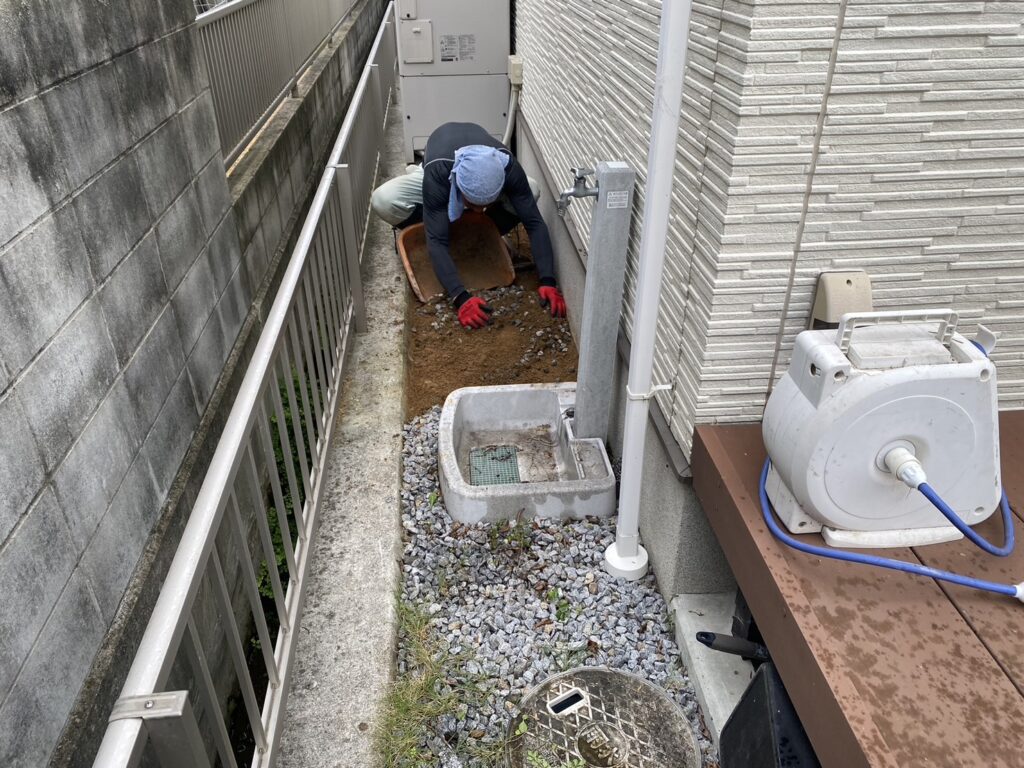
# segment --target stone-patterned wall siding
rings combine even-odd
[[[954,306],[967,332],[980,320],[1003,334],[995,358],[1000,371],[1000,402],[1005,409],[1024,406],[1024,176],[1024,25],[1024,6],[1019,2],[794,2],[790,0],[714,0],[694,3],[675,191],[656,355],[656,380],[675,384],[658,398],[678,440],[688,453],[695,423],[759,420],[770,383],[784,373],[795,336],[806,325],[817,274],[823,269],[864,268],[872,274],[876,307]],[[660,2],[519,0],[517,16],[517,45],[525,60],[524,113],[556,176],[578,161],[626,159],[644,176]],[[628,329],[643,197],[638,194],[627,276],[626,323]],[[589,209],[570,208],[580,230],[586,233]]]
[[[196,44],[192,1],[105,3],[0,2],[0,432],[0,576],[5,601],[0,626],[0,765],[37,766],[46,764],[159,513],[248,310],[251,296],[239,268],[241,256],[205,69]]]

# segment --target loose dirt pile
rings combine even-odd
[[[549,383],[575,380],[578,354],[566,319],[556,319],[539,306],[537,292],[538,281],[535,273],[524,273],[513,286],[478,293],[494,310],[492,323],[484,329],[470,330],[461,327],[450,301],[441,298],[426,305],[410,298],[408,313],[406,413],[409,418],[420,414],[435,405],[441,405],[450,392],[461,387],[521,383]]]

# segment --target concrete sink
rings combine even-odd
[[[462,388],[451,393],[444,404],[439,429],[439,469],[442,492],[448,512],[456,520],[466,523],[535,517],[558,518],[606,517],[614,514],[616,506],[615,478],[602,440],[574,438],[572,426],[576,392],[575,383],[562,384],[536,384]]]

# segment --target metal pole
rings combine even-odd
[[[335,166],[337,187],[340,198],[345,242],[346,246],[342,255],[346,263],[349,282],[349,290],[352,296],[354,320],[356,331],[360,333],[367,331],[367,324],[361,276],[361,270],[359,240],[353,202],[351,172],[348,165]]]
[[[652,386],[653,357],[677,147],[692,0],[666,0],[662,5],[657,67],[639,262],[639,276],[636,290],[628,380],[623,449],[623,466],[616,540],[605,552],[605,568],[613,575],[635,580],[645,575],[648,567],[648,554],[639,543],[639,512],[645,443]]]

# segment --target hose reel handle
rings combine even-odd
[[[922,310],[900,310],[848,313],[841,317],[837,332],[835,343],[843,354],[848,354],[854,331],[857,327],[911,323],[924,323],[937,322],[936,337],[944,346],[949,346],[958,323],[958,313],[950,309],[924,309]]]

